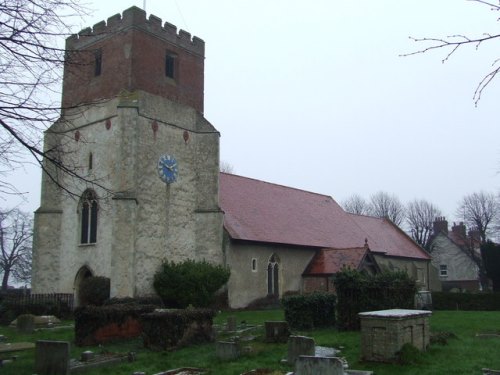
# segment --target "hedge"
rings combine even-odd
[[[337,320],[339,329],[348,330],[359,330],[360,326],[359,313],[365,311],[372,311],[396,308],[407,309],[414,309],[414,300],[417,289],[414,281],[404,271],[388,272],[384,272],[375,275],[371,275],[355,270],[345,268],[338,272],[335,276],[334,282],[338,300],[337,305]]]
[[[143,328],[143,341],[145,347],[156,350],[170,350],[185,346],[206,342],[210,342],[214,340],[212,325],[215,312],[210,309],[186,309],[182,310],[176,309],[165,309],[141,315],[141,320]]]
[[[149,313],[155,310],[158,306],[150,305],[118,304],[117,305],[101,306],[87,306],[79,307],[74,311],[75,321],[75,342],[77,346],[88,345],[96,345],[114,338],[131,337],[125,331],[123,335],[118,334],[116,337],[108,337],[104,340],[99,337],[98,333],[110,328],[116,331],[126,327],[132,321],[140,325],[140,316],[145,313]]]
[[[479,311],[500,311],[500,293],[463,293],[441,292],[432,292],[432,302],[434,310],[456,310]]]
[[[331,326],[335,325],[335,312],[336,298],[334,294],[317,292],[312,294],[302,295],[294,295],[283,297],[281,302],[284,309],[285,319],[288,323],[290,327],[297,329],[308,329]]]

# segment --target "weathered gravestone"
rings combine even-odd
[[[239,358],[240,354],[240,350],[239,343],[235,342],[227,341],[220,341],[216,342],[216,357],[222,360],[231,360]]]
[[[307,356],[315,356],[315,343],[313,338],[302,336],[290,336],[288,342],[288,353],[287,360],[289,364],[294,364],[298,357],[302,355]]]
[[[339,358],[333,357],[327,357],[305,356],[300,355],[297,359],[295,363],[295,370],[294,375],[344,375],[344,369],[343,362]]]
[[[235,316],[229,316],[227,319],[227,331],[233,332],[231,331],[236,331],[237,327],[237,321]]]
[[[286,321],[265,321],[266,342],[285,343],[287,342],[290,335],[290,332],[288,324]]]
[[[38,375],[68,375],[70,372],[70,343],[61,341],[39,340],[36,342],[35,357],[35,373]]]
[[[24,315],[19,315],[17,319],[17,324],[16,326],[18,331],[22,333],[29,333],[27,334],[33,333],[35,326],[35,316],[30,314],[22,314]]]

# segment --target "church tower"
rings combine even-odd
[[[139,296],[153,293],[152,280],[162,261],[180,261],[192,258],[222,264],[222,215],[218,201],[219,155],[219,133],[203,116],[204,64],[204,42],[152,15],[147,19],[144,10],[133,7],[68,38],[66,42],[67,56],[64,74],[61,118],[45,134],[45,150],[69,169],[63,172],[46,162],[47,173],[43,173],[41,204],[35,215],[35,225],[32,286],[34,293],[75,293],[78,301],[78,290],[81,280],[91,275],[108,277],[111,281],[111,296]],[[74,178],[72,172],[84,178]],[[65,189],[77,194],[70,195]]]

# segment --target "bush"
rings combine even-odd
[[[141,320],[143,328],[143,341],[146,348],[157,350],[170,350],[204,342],[210,342],[214,340],[212,325],[213,319],[215,312],[209,309],[187,309],[183,310],[171,309],[158,311],[141,315]]]
[[[80,305],[90,305],[101,306],[105,301],[109,299],[110,295],[110,279],[105,277],[97,276],[95,277],[94,276],[83,279],[80,285],[79,292]]]
[[[308,329],[331,326],[335,325],[335,310],[336,298],[334,294],[316,292],[312,294],[304,295],[294,295],[283,297],[281,302],[284,309],[285,319],[292,328],[299,329]]]
[[[433,306],[434,310],[455,310],[478,311],[500,311],[500,293],[463,293],[441,292],[432,292]]]
[[[337,321],[340,329],[351,330],[360,330],[359,312],[379,310],[395,308],[408,309],[414,309],[414,299],[417,289],[414,281],[404,271],[389,272],[385,272],[375,275],[370,275],[352,269],[344,268],[342,271],[337,273],[334,281],[338,299],[337,306]]]
[[[165,306],[175,308],[185,308],[191,305],[195,307],[207,307],[214,301],[215,293],[228,281],[230,274],[230,270],[220,265],[214,265],[204,261],[187,260],[181,263],[167,262],[163,263],[160,270],[155,274],[153,286],[158,295],[160,296]]]

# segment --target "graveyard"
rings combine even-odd
[[[0,327],[0,357],[2,364],[0,370],[2,374],[34,374],[38,355],[47,358],[49,354],[38,354],[40,342],[65,342],[61,351],[70,358],[70,373],[95,375],[104,374],[223,374],[286,374],[296,371],[308,371],[298,367],[309,366],[319,358],[338,357],[341,361],[325,359],[323,364],[314,363],[314,367],[324,365],[332,368],[345,363],[349,372],[353,369],[376,374],[491,374],[496,373],[485,369],[500,369],[500,312],[444,311],[434,311],[429,317],[430,343],[425,351],[406,351],[394,362],[362,361],[362,331],[340,331],[333,327],[299,331],[285,327],[283,309],[270,310],[217,312],[213,319],[215,336],[213,341],[200,344],[194,344],[180,349],[152,350],[144,347],[142,338],[122,339],[103,344],[90,346],[76,346],[74,322],[70,320],[44,326],[39,325],[25,332],[14,326]],[[295,345],[305,345],[308,357],[302,356],[293,366],[290,362],[294,354],[290,347]],[[57,350],[50,346],[48,353],[53,353]],[[271,337],[268,331],[273,331],[277,334]],[[300,344],[291,344],[295,340]],[[269,322],[280,322],[275,325]],[[95,363],[108,362],[101,365]]]

